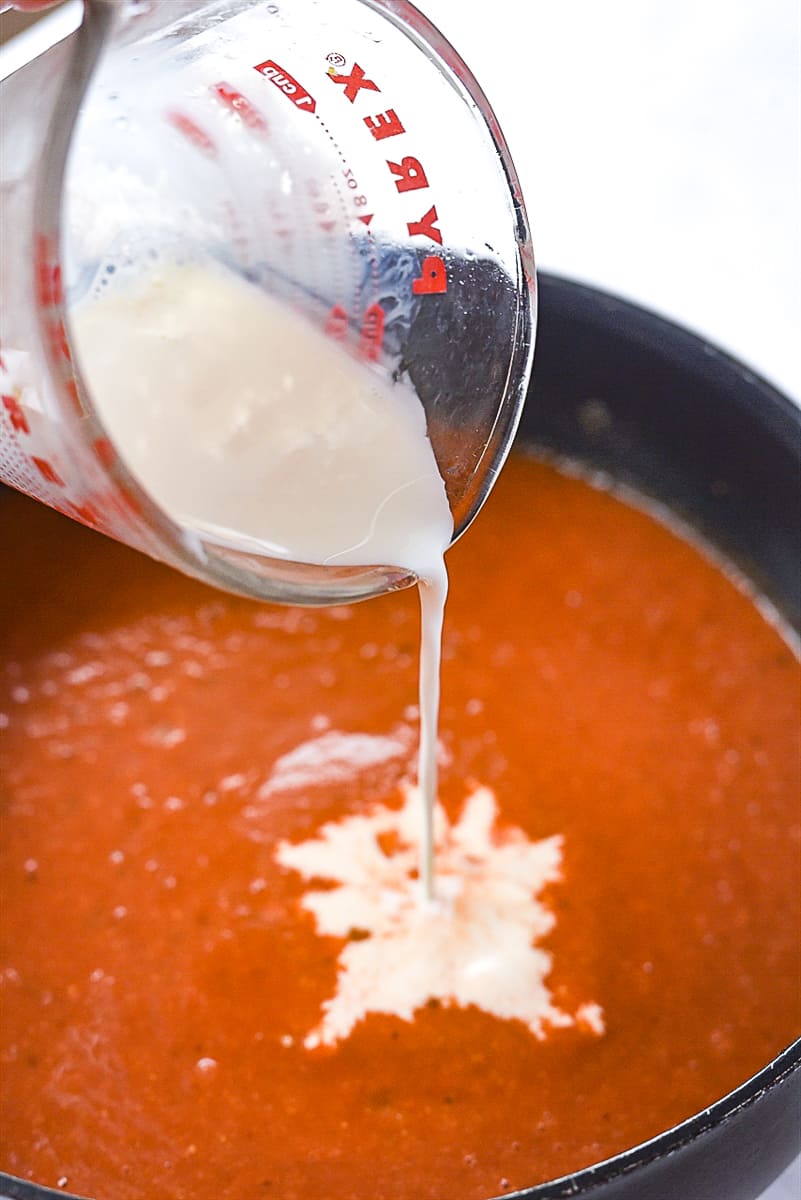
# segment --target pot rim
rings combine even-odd
[[[705,1135],[710,1129],[722,1127],[768,1092],[801,1070],[801,1036],[749,1079],[719,1100],[675,1126],[634,1147],[578,1171],[529,1188],[506,1193],[495,1200],[567,1200],[571,1197],[589,1195],[593,1190],[648,1164],[665,1158]],[[0,1200],[82,1200],[76,1194],[60,1189],[54,1189],[0,1172]]]
[[[766,1093],[784,1082],[801,1069],[801,1036],[748,1080],[711,1105],[669,1129],[625,1151],[568,1175],[528,1188],[505,1194],[496,1200],[561,1200],[568,1197],[591,1195],[593,1189],[609,1183],[645,1165],[667,1157],[701,1137],[714,1128],[721,1128],[741,1112],[755,1103]]]

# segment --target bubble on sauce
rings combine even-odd
[[[34,719],[26,721],[24,725],[25,735],[33,740],[38,740],[59,733],[65,733],[70,727],[70,721],[66,716],[60,715],[50,719]]]
[[[130,705],[123,701],[117,701],[109,708],[108,713],[109,719],[113,725],[123,725],[130,713]]]
[[[262,609],[256,612],[251,618],[251,626],[257,629],[272,629],[281,628],[283,617],[278,611]]]
[[[714,747],[718,745],[720,737],[720,731],[718,723],[715,719],[711,718],[698,718],[694,719],[688,723],[688,732],[693,735],[700,736],[707,745]]]
[[[122,680],[112,680],[100,686],[95,690],[95,694],[104,698],[116,700],[125,694],[129,691]]]
[[[453,759],[452,753],[444,737],[437,740],[437,761],[439,766],[444,768],[452,765]]]
[[[184,742],[187,736],[185,729],[167,724],[160,724],[150,728],[143,736],[143,741],[154,746],[166,749],[172,749]]]
[[[717,780],[722,784],[729,784],[737,777],[739,765],[739,754],[736,759],[728,758],[724,755],[718,763],[715,772]]]
[[[64,760],[68,760],[74,757],[76,752],[75,747],[69,743],[49,743],[46,748],[48,754],[52,757]]]
[[[71,652],[63,651],[55,651],[48,655],[45,661],[50,665],[59,669],[65,669],[69,667],[74,663],[75,659]]]
[[[198,1059],[195,1064],[196,1071],[202,1076],[207,1076],[212,1074],[218,1069],[218,1061],[210,1056],[205,1056]]]
[[[72,686],[80,686],[89,682],[99,677],[104,674],[106,669],[105,664],[99,661],[92,661],[81,666],[68,671],[65,677],[65,681]]]
[[[227,792],[241,789],[246,785],[247,781],[246,775],[242,773],[235,773],[223,777],[217,785],[219,790],[223,792]]]
[[[29,702],[31,695],[30,691],[26,686],[18,685],[11,689],[11,697],[14,702],[18,704],[23,704]]]
[[[127,688],[131,691],[138,691],[142,692],[147,691],[152,687],[152,680],[148,675],[141,671],[137,671],[130,675],[126,681]]]
[[[353,607],[345,605],[333,606],[326,611],[326,615],[329,620],[345,622],[353,618]]]
[[[516,651],[514,645],[507,641],[499,642],[490,655],[491,664],[495,666],[505,666],[514,662],[516,657]]]
[[[662,678],[651,680],[647,688],[647,693],[650,699],[657,701],[666,700],[670,698],[672,687],[671,681]]]
[[[145,666],[156,668],[170,666],[173,660],[172,655],[165,651],[161,650],[149,650],[144,657]]]

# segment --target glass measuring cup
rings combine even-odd
[[[528,229],[515,173],[493,115],[470,73],[446,41],[410,4],[384,0],[170,0],[89,0],[80,30],[3,83],[3,224],[15,234],[3,243],[2,406],[0,410],[0,478],[86,523],[216,585],[265,599],[316,604],[362,598],[415,581],[408,570],[381,563],[365,567],[323,567],[277,558],[244,541],[222,544],[165,512],[133,475],[95,410],[74,351],[68,310],[113,277],[137,272],[150,255],[193,258],[200,252],[291,306],[385,380],[407,379],[419,396],[459,537],[483,503],[504,458],[519,417],[533,351],[535,284]]]

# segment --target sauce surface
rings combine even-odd
[[[483,1200],[587,1165],[654,1135],[742,1082],[799,1033],[799,663],[751,602],[696,550],[646,515],[540,463],[510,460],[489,506],[448,559],[453,584],[445,628],[439,795],[451,822],[459,819],[468,783],[493,790],[500,828],[518,827],[532,841],[561,837],[561,874],[540,896],[556,922],[540,943],[553,959],[547,983],[557,1008],[574,1014],[589,998],[603,1010],[605,1032],[590,1034],[578,1024],[535,1037],[525,1023],[440,1003],[423,1006],[410,1022],[372,1012],[333,1047],[303,1044],[335,989],[338,955],[365,931],[322,938],[301,902],[310,882],[276,859],[278,846],[312,840],[326,822],[403,803],[401,784],[415,775],[418,614],[411,592],[343,610],[279,610],[216,594],[15,496],[1,497],[0,555],[12,584],[0,597],[4,665],[0,679],[0,775],[4,832],[0,863],[0,967],[3,1169],[75,1192],[122,1200],[157,1195],[173,1200],[364,1199],[367,1175],[371,1200]]]

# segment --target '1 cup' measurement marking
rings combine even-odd
[[[300,110],[312,113],[316,112],[316,102],[306,89],[288,72],[273,60],[268,60],[255,66],[256,70],[266,78]]]

